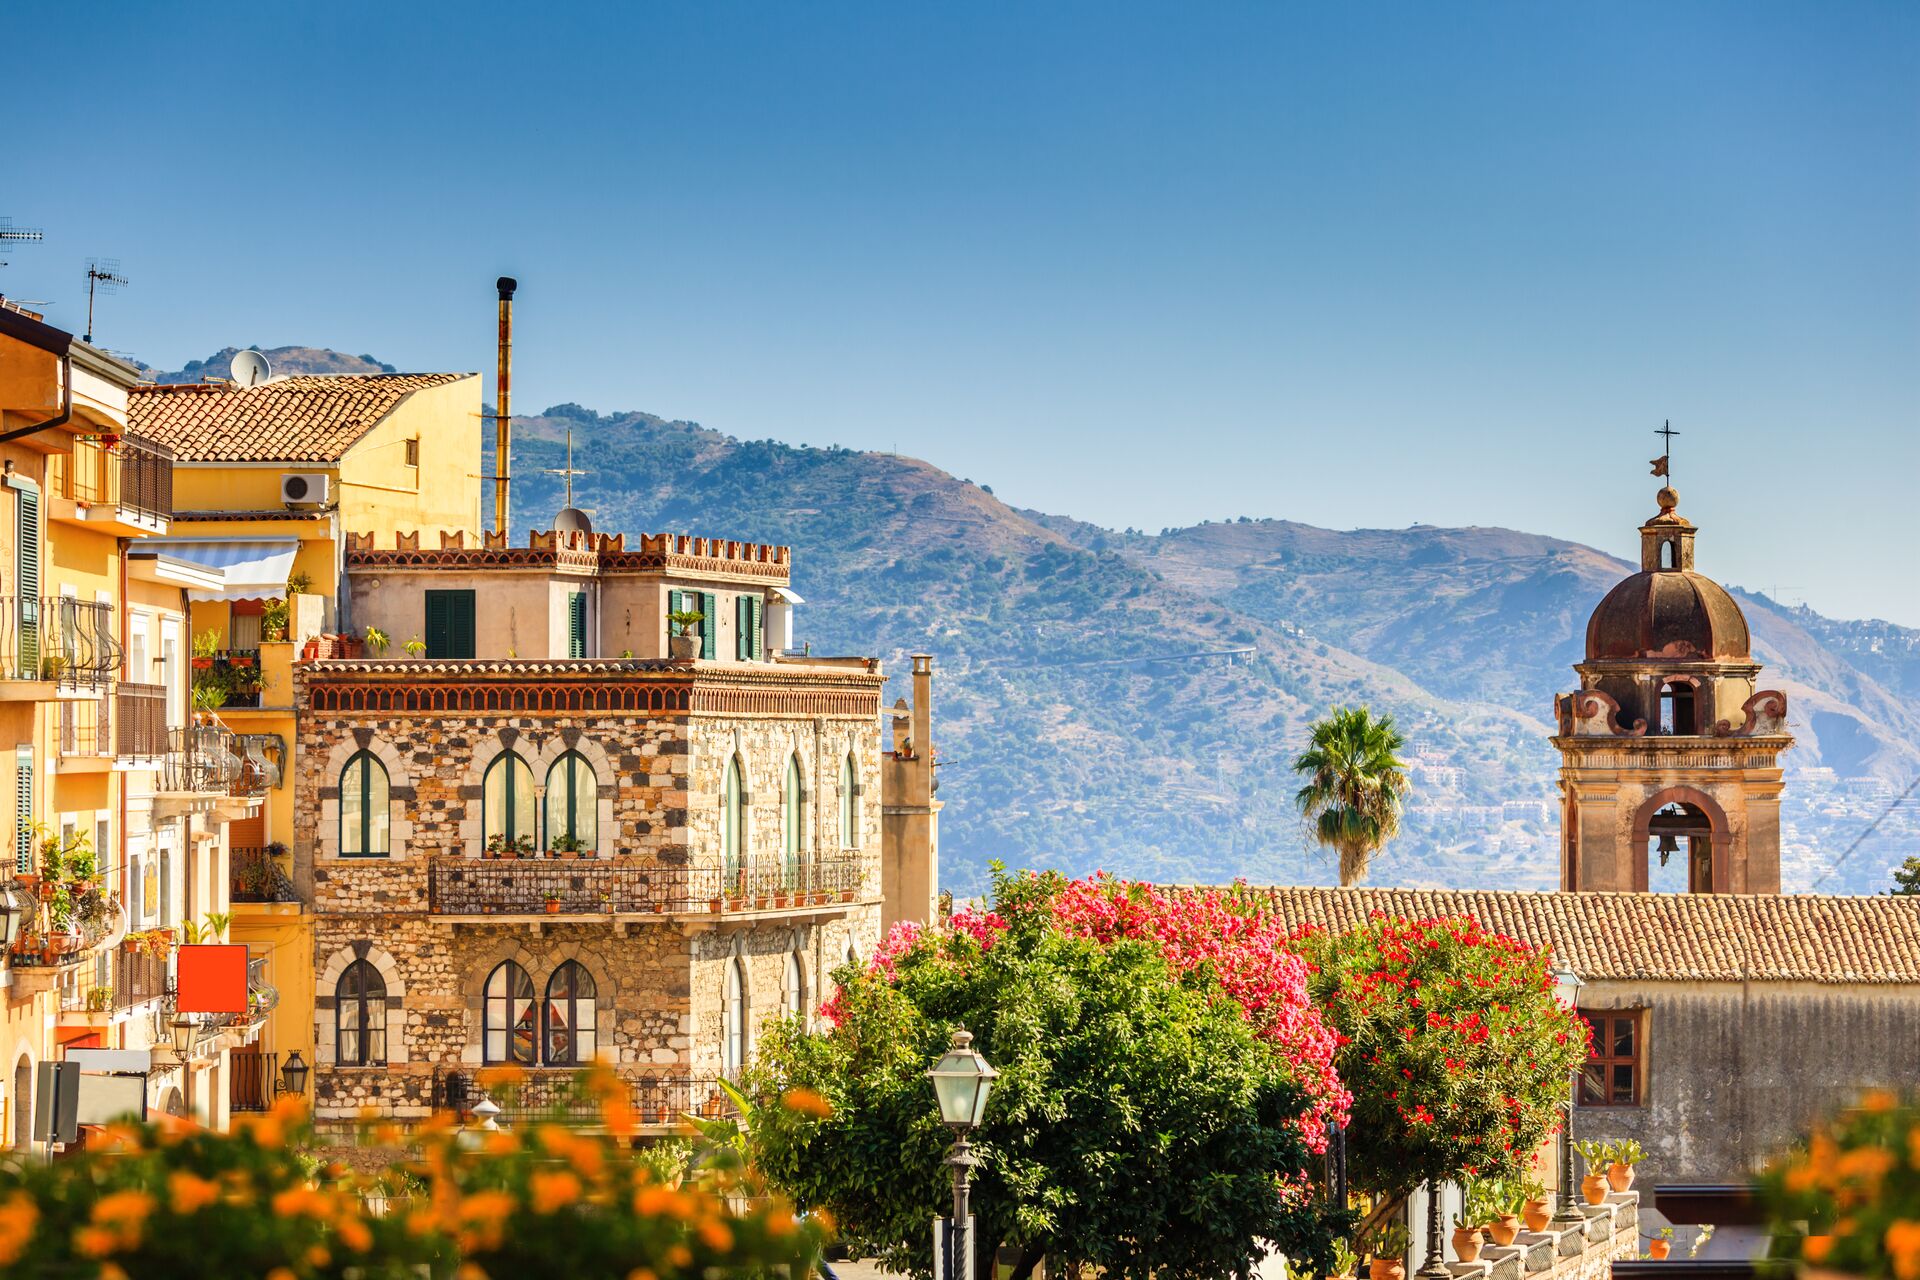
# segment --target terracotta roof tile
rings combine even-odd
[[[247,389],[225,383],[144,385],[133,388],[129,404],[129,429],[173,448],[179,461],[272,461],[323,463],[337,461],[353,444],[415,391],[478,376],[468,373],[376,375],[299,375]]]
[[[1534,945],[1548,945],[1584,979],[1920,983],[1920,899],[1885,896],[1847,896],[1519,892],[1278,887],[1262,890],[1281,919],[1296,927],[1312,924],[1343,929],[1363,922],[1374,912],[1414,917],[1470,914],[1487,927]]]

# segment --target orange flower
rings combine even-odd
[[[157,1202],[152,1194],[139,1190],[124,1190],[103,1195],[95,1204],[90,1215],[91,1221],[97,1225],[120,1228],[133,1227],[137,1233],[138,1227],[153,1213]]]
[[[308,1249],[304,1256],[308,1265],[317,1270],[326,1268],[331,1263],[331,1254],[323,1245],[315,1244]]]
[[[169,1173],[167,1180],[171,1208],[173,1213],[180,1216],[191,1216],[202,1208],[219,1200],[221,1193],[220,1185],[215,1181],[203,1178],[184,1170],[177,1170]]]
[[[776,1210],[767,1214],[764,1220],[764,1228],[770,1237],[779,1238],[793,1233],[797,1228],[797,1221],[791,1213],[784,1210]]]
[[[699,1236],[707,1246],[717,1252],[723,1253],[731,1250],[734,1240],[731,1230],[722,1222],[710,1219],[701,1223],[698,1229]]]
[[[833,1108],[827,1099],[817,1092],[810,1089],[796,1087],[787,1091],[783,1096],[782,1102],[788,1109],[823,1119],[832,1116]]]
[[[304,1186],[297,1186],[282,1190],[273,1196],[271,1201],[273,1213],[278,1217],[289,1218],[305,1216],[320,1219],[325,1218],[330,1205],[327,1197],[317,1190]]]
[[[1880,1114],[1893,1110],[1899,1101],[1893,1091],[1881,1088],[1867,1090],[1861,1097],[1860,1104],[1862,1110],[1874,1114]]]
[[[75,1231],[73,1241],[75,1252],[90,1258],[103,1258],[115,1251],[119,1242],[118,1232],[100,1227],[82,1227]]]
[[[1894,1153],[1878,1146],[1866,1146],[1849,1151],[1835,1162],[1835,1173],[1839,1178],[1876,1185],[1897,1163]]]
[[[365,1222],[355,1216],[341,1219],[336,1227],[336,1233],[341,1241],[351,1250],[358,1253],[368,1252],[373,1246],[372,1232]]]
[[[39,1215],[37,1207],[26,1191],[15,1191],[0,1207],[0,1266],[10,1265],[18,1259],[31,1241]]]
[[[489,1280],[487,1273],[476,1264],[468,1262],[460,1265],[455,1274],[455,1280]]]
[[[649,1184],[636,1191],[633,1203],[635,1215],[643,1217],[668,1216],[683,1219],[689,1216],[693,1204],[685,1194],[673,1189]]]
[[[529,1201],[535,1213],[552,1214],[580,1199],[583,1189],[579,1178],[572,1171],[536,1171],[530,1176]]]
[[[1804,1238],[1801,1243],[1801,1253],[1804,1260],[1811,1263],[1818,1264],[1824,1261],[1834,1246],[1834,1237],[1830,1235],[1812,1235]]]
[[[104,1262],[101,1266],[96,1280],[130,1280],[128,1273],[116,1263]]]
[[[1909,1130],[1908,1137],[1909,1163],[1916,1169],[1920,1169],[1920,1124],[1916,1124]]]
[[[493,1155],[509,1155],[519,1150],[519,1141],[512,1132],[502,1130],[488,1133],[483,1145],[484,1152]]]
[[[1901,1219],[1892,1223],[1885,1233],[1884,1242],[1893,1262],[1894,1273],[1898,1280],[1920,1280],[1920,1221]]]
[[[686,1245],[675,1243],[666,1252],[666,1259],[673,1266],[677,1268],[685,1268],[691,1265],[693,1258],[692,1252]]]
[[[515,1209],[515,1199],[507,1192],[496,1190],[484,1190],[473,1193],[459,1206],[458,1215],[462,1228],[459,1234],[460,1247],[467,1252],[485,1252],[499,1249],[504,1239],[505,1220]]]
[[[628,1273],[626,1280],[657,1280],[657,1276],[652,1270],[642,1267],[636,1267]]]
[[[298,1280],[297,1276],[290,1268],[283,1266],[278,1266],[269,1271],[266,1275],[265,1280]]]
[[[477,1073],[477,1081],[485,1090],[497,1087],[517,1087],[526,1081],[525,1069],[516,1064],[502,1064],[486,1067]]]

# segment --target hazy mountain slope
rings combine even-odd
[[[292,346],[265,349],[255,346],[247,349],[259,351],[268,359],[271,374],[372,374],[397,372],[394,366],[380,362],[370,355],[353,356],[323,348]],[[241,348],[227,347],[202,360],[191,361],[180,370],[169,372],[156,371],[145,365],[139,366],[159,383],[199,382],[208,377],[226,378],[230,377],[230,362]]]

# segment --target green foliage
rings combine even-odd
[[[1306,780],[1294,797],[1299,808],[1313,826],[1315,840],[1338,853],[1341,885],[1353,885],[1365,880],[1370,858],[1398,832],[1403,799],[1411,787],[1399,753],[1407,746],[1390,716],[1375,717],[1369,707],[1339,707],[1311,727],[1309,747],[1296,759],[1292,769]]]
[[[1758,1193],[1771,1218],[1775,1256],[1799,1260],[1806,1266],[1859,1276],[1908,1278],[1920,1273],[1920,1096],[1901,1097],[1886,1091],[1870,1091],[1853,1107],[1818,1125],[1803,1146],[1774,1162],[1758,1179]],[[1697,1237],[1691,1251],[1697,1253],[1702,1243]]]
[[[1575,1150],[1582,1156],[1588,1176],[1604,1176],[1611,1164],[1615,1162],[1615,1144],[1595,1140],[1575,1141]]]
[[[289,622],[289,604],[284,598],[276,598],[268,601],[263,605],[261,615],[261,626],[263,638],[270,641],[285,639]]]
[[[387,633],[370,623],[365,630],[364,640],[367,648],[375,656],[383,656],[390,644],[390,639]]]
[[[704,621],[705,615],[701,610],[671,610],[667,616],[668,622],[675,627],[680,635],[692,635],[696,627]]]
[[[837,1026],[827,1034],[808,1034],[795,1019],[764,1037],[745,1085],[759,1104],[748,1137],[755,1165],[803,1206],[830,1210],[850,1247],[920,1277],[932,1272],[929,1220],[949,1200],[948,1133],[941,1124],[925,1072],[962,1024],[1000,1074],[978,1133],[975,1211],[983,1250],[1004,1242],[1058,1266],[1086,1265],[1115,1277],[1208,1280],[1242,1271],[1272,1241],[1305,1266],[1331,1263],[1331,1226],[1298,1195],[1281,1195],[1280,1181],[1304,1176],[1310,1162],[1296,1123],[1307,1101],[1208,972],[1178,977],[1153,945],[1124,941],[1105,946],[1058,931],[1044,902],[1022,895],[1021,884],[998,877],[996,907],[1010,927],[987,947],[965,931],[924,937],[873,972],[848,965],[835,973]],[[766,1104],[797,1093],[825,1098],[831,1114]]]
[[[1900,867],[1895,868],[1893,872],[1893,887],[1889,892],[1894,895],[1907,896],[1920,896],[1920,856],[1908,856]]]

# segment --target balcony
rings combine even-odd
[[[843,851],[830,856],[804,859],[793,866],[756,867],[743,871],[634,864],[626,861],[529,859],[501,860],[442,857],[429,862],[429,913],[447,917],[607,917],[661,915],[730,915],[751,913],[810,914],[855,902],[865,887],[865,859],[856,851]]]
[[[130,948],[123,945],[116,956],[112,1003],[116,1011],[128,1011],[144,1003],[165,997],[169,987],[168,958],[165,953],[157,953],[144,947]]]
[[[195,688],[218,688],[223,696],[221,708],[255,709],[261,705],[261,668],[258,650],[223,650],[193,658],[193,681]]]
[[[114,633],[112,605],[65,596],[0,596],[0,700],[47,700],[59,697],[84,697],[105,691],[119,673],[123,653]]]
[[[162,685],[121,683],[114,690],[114,754],[122,760],[159,760],[165,756],[169,748],[166,689]]]
[[[276,852],[285,853],[284,845],[264,847],[233,847],[229,859],[230,901],[246,903],[291,903],[301,901],[291,878],[276,858]]]
[[[173,509],[172,496],[174,453],[166,446],[129,433],[110,446],[101,440],[77,440],[71,453],[50,458],[48,485],[48,518],[117,536],[134,537],[167,533]]]
[[[85,701],[64,700],[59,703],[59,758],[56,766],[61,773],[110,768],[115,752],[112,710],[115,699],[104,693],[97,698]]]
[[[104,885],[96,880],[53,881],[30,875],[15,882],[13,892],[16,908],[22,913],[22,928],[11,949],[9,963],[14,973],[13,998],[23,999],[58,988],[70,988],[81,979],[74,972],[84,962],[97,962],[97,950],[110,928],[109,900]]]
[[[604,1112],[600,1101],[585,1091],[579,1069],[524,1067],[524,1080],[514,1087],[485,1090],[478,1084],[475,1071],[435,1069],[431,1106],[466,1114],[485,1095],[501,1109],[497,1121],[506,1128],[552,1120],[576,1128],[604,1128]],[[641,1075],[625,1077],[634,1123],[644,1128],[677,1131],[687,1113],[715,1119],[735,1115],[734,1108],[715,1077]]]

